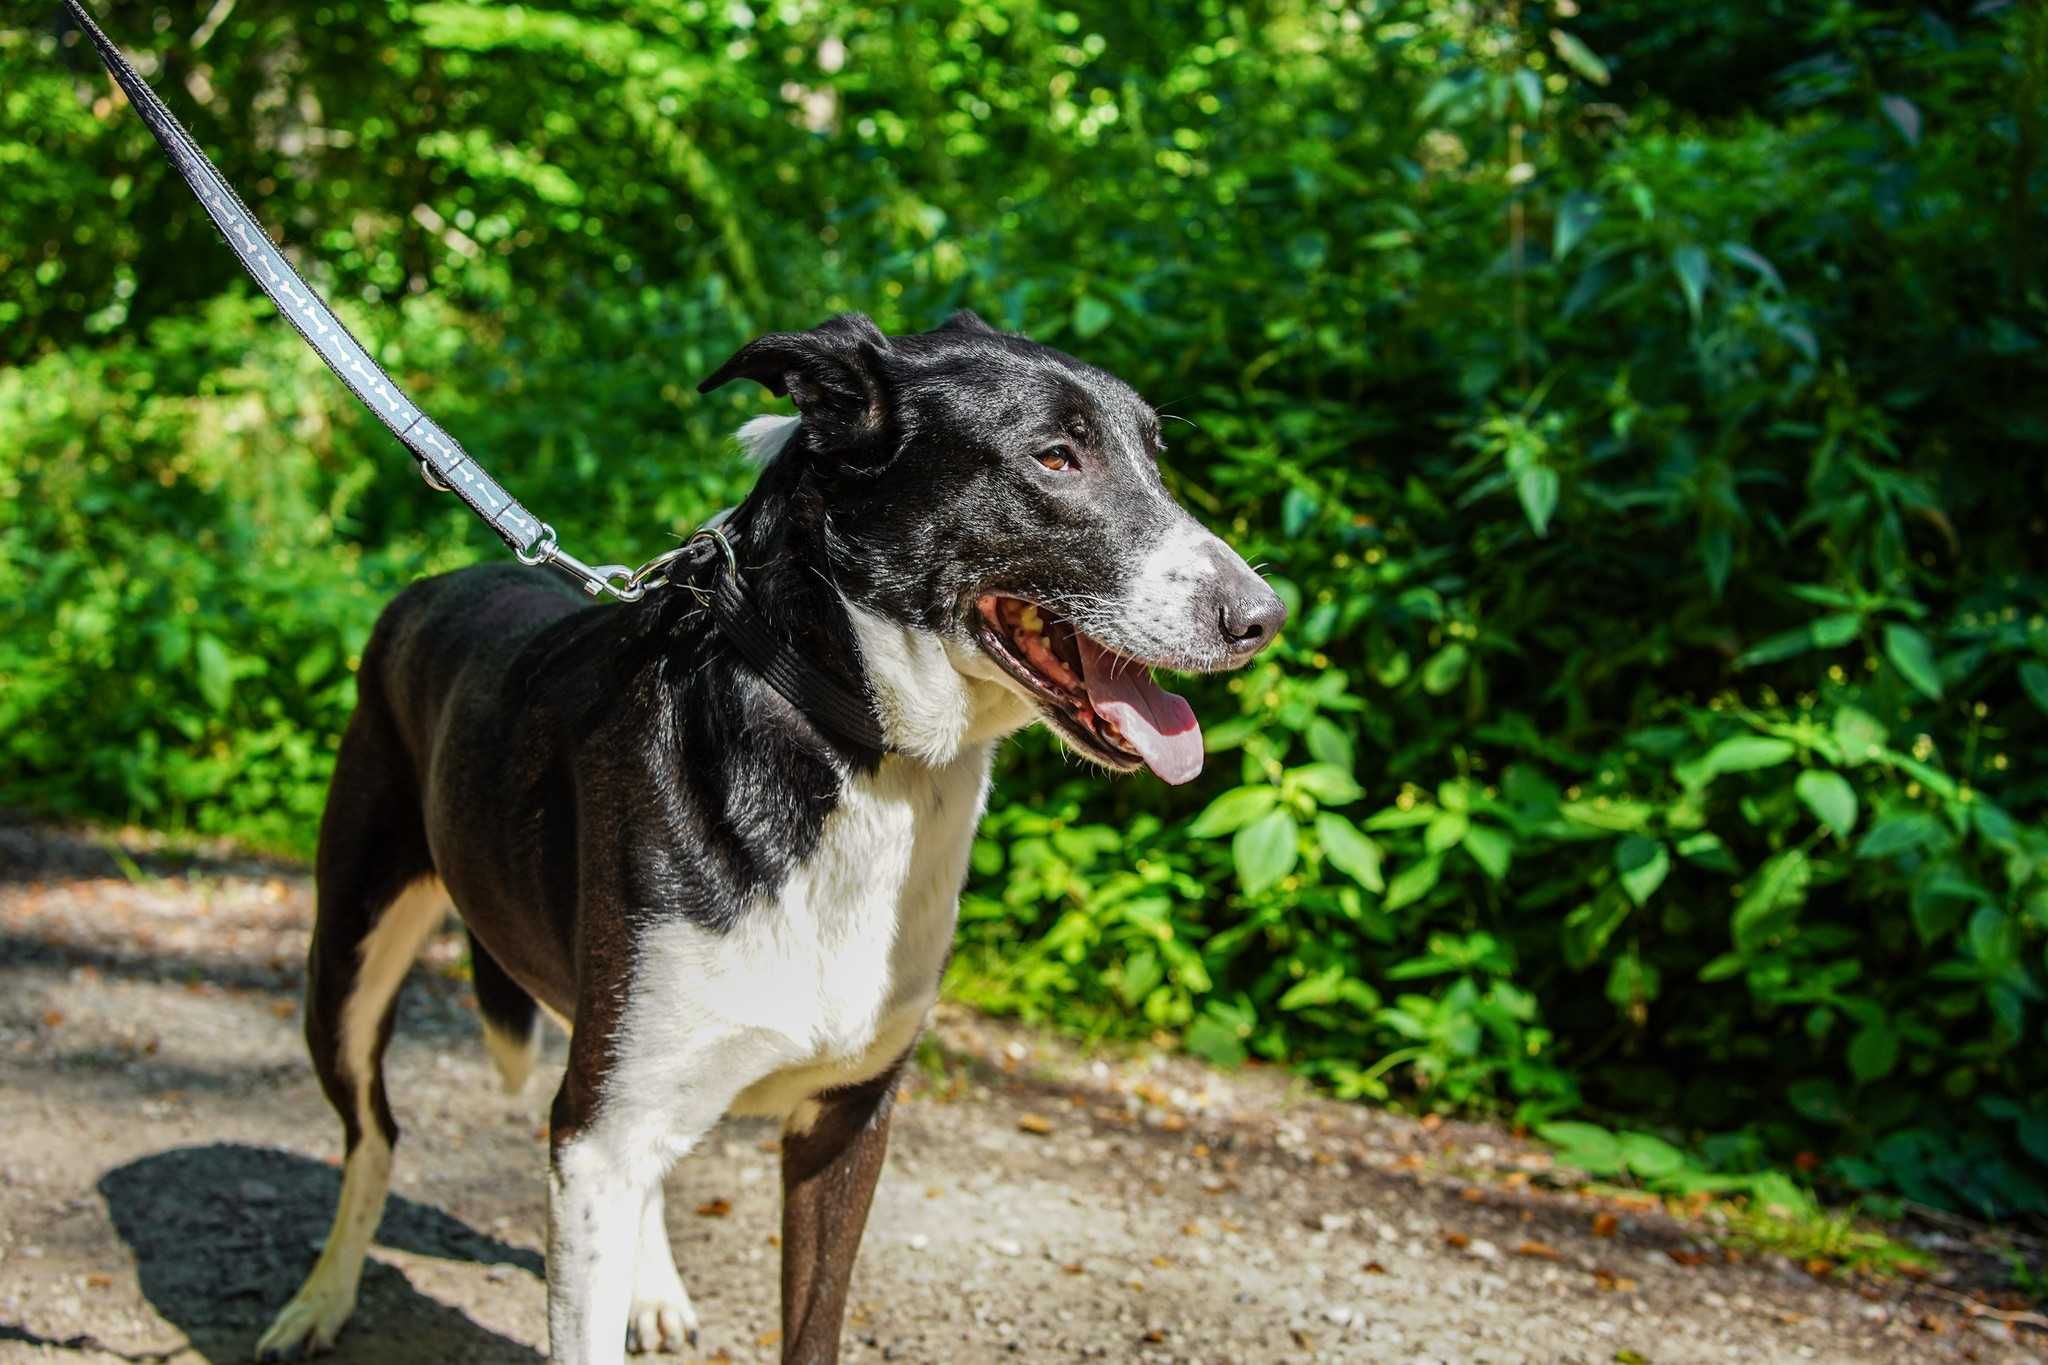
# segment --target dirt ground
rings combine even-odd
[[[1692,1225],[1648,1205],[1584,1195],[1538,1151],[1481,1125],[1436,1124],[1311,1098],[1272,1071],[1221,1074],[1172,1054],[1093,1056],[1019,1028],[946,1009],[910,1083],[854,1283],[845,1359],[909,1361],[1863,1362],[2048,1360],[2048,1337],[2028,1324],[1968,1313],[1936,1284],[1845,1282],[1765,1255],[1728,1260]],[[196,854],[0,821],[0,1361],[240,1361],[312,1261],[333,1206],[340,1132],[303,1058],[297,1005],[311,892],[303,870],[215,851]],[[454,934],[441,936],[406,989],[388,1075],[402,1128],[393,1196],[365,1277],[361,1305],[333,1360],[390,1363],[539,1361],[544,1345],[544,1138],[549,1068],[519,1097],[500,1093],[480,1045]],[[672,1173],[668,1205],[678,1261],[704,1320],[703,1360],[776,1358],[778,1193],[773,1132],[732,1123]]]

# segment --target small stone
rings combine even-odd
[[[1502,1254],[1499,1248],[1491,1242],[1484,1239],[1474,1239],[1464,1249],[1467,1255],[1486,1261],[1498,1261]]]
[[[253,1204],[262,1204],[274,1202],[278,1197],[278,1191],[275,1186],[259,1179],[246,1179],[240,1182],[239,1191],[242,1198],[245,1202]]]
[[[929,1237],[922,1233],[912,1234],[907,1243],[910,1250],[917,1251],[922,1251],[929,1246]]]
[[[1000,1255],[1007,1257],[1015,1257],[1021,1255],[1023,1250],[1022,1245],[1012,1239],[998,1238],[989,1242],[990,1249]]]

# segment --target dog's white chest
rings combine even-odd
[[[934,998],[950,945],[972,840],[987,794],[990,746],[978,743],[942,767],[890,757],[875,775],[850,780],[814,848],[773,894],[750,906],[723,935],[685,924],[658,929],[642,944],[628,1031],[633,1053],[675,1047],[726,1054],[737,1089],[729,1112],[788,1116],[816,1093],[878,1075],[911,1044]]]

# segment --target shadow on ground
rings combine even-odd
[[[115,1227],[134,1255],[141,1290],[162,1317],[184,1332],[199,1355],[216,1362],[247,1361],[260,1333],[309,1269],[332,1214],[339,1188],[339,1172],[321,1163],[279,1150],[224,1143],[162,1151],[112,1170],[97,1183]],[[340,1362],[468,1362],[534,1365],[540,1355],[415,1290],[400,1271],[373,1258],[365,1268],[358,1310],[331,1359]],[[411,1253],[542,1274],[540,1253],[499,1241],[432,1207],[393,1196],[375,1239],[380,1245]]]

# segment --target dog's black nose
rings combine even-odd
[[[1219,609],[1219,627],[1234,651],[1248,651],[1263,647],[1276,635],[1287,619],[1288,611],[1282,599],[1261,580],[1243,593],[1226,595]]]

